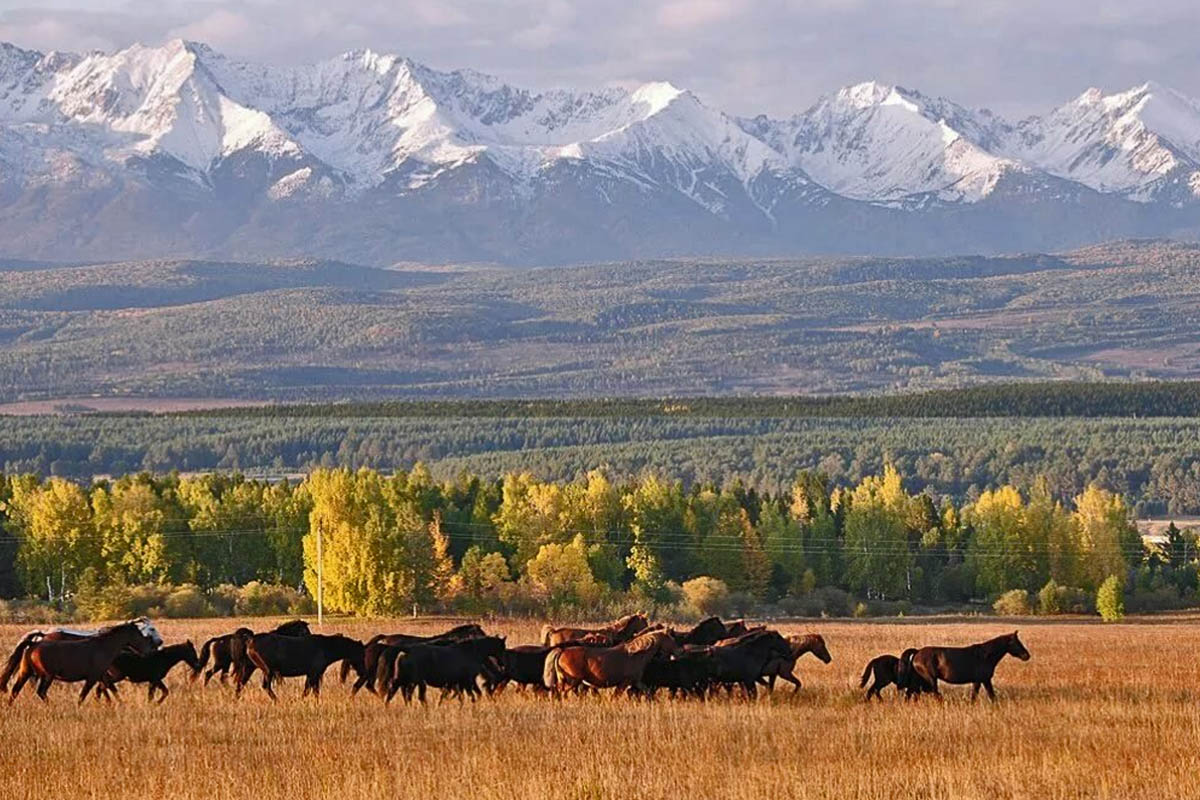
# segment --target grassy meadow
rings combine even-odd
[[[474,705],[385,706],[369,694],[351,699],[331,668],[320,699],[301,699],[299,679],[288,680],[273,704],[254,681],[239,701],[228,686],[189,683],[183,665],[167,679],[173,693],[162,706],[149,706],[140,687],[124,686],[119,705],[75,704],[77,688],[56,684],[44,706],[28,686],[15,705],[0,710],[0,798],[289,798],[624,798],[635,797],[810,798],[1200,797],[1200,659],[1196,658],[1200,618],[1164,615],[1110,626],[1083,620],[1017,623],[1032,661],[1003,660],[997,671],[998,704],[968,703],[968,687],[945,687],[946,700],[904,704],[888,689],[883,703],[865,704],[857,684],[864,664],[875,655],[921,644],[967,644],[1012,630],[1015,624],[994,619],[872,622],[818,620],[778,626],[784,632],[815,631],[824,635],[835,661],[827,667],[808,655],[797,666],[805,688],[795,697],[787,685],[753,703],[742,700],[641,702],[605,697],[570,698],[557,703],[512,690]],[[364,639],[381,631],[431,632],[448,626],[445,620],[335,620],[324,627]],[[238,620],[161,621],[160,629],[168,643],[190,637],[196,642],[237,627]],[[484,624],[514,643],[534,641],[539,625],[522,620]],[[28,626],[0,625],[0,644],[6,654]],[[264,630],[274,622],[256,618],[245,623]]]

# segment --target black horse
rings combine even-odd
[[[681,632],[669,629],[677,644],[682,645],[711,645],[729,637],[727,626],[717,616],[712,616],[703,620],[689,630]]]
[[[933,687],[912,669],[912,659],[918,650],[914,648],[909,648],[899,657],[889,654],[880,655],[868,662],[860,680],[859,688],[864,688],[869,680],[874,679],[864,698],[869,702],[873,697],[882,701],[881,691],[891,685],[896,685],[898,693],[904,693],[906,701],[921,693],[932,693]]]
[[[406,634],[381,634],[373,637],[365,644],[363,668],[352,688],[352,696],[364,687],[372,693],[376,693],[376,678],[378,670],[378,658],[389,648],[427,644],[434,644],[461,641],[474,638],[485,637],[486,633],[478,624],[468,623],[453,628],[442,633],[426,636],[421,636]],[[345,683],[350,667],[349,663],[344,661],[341,671],[341,680]]]
[[[123,681],[148,684],[148,699],[153,700],[157,691],[159,695],[158,703],[164,702],[169,692],[163,680],[169,671],[180,662],[184,662],[191,668],[193,678],[201,670],[201,664],[193,643],[189,640],[183,643],[167,646],[143,655],[132,653],[123,653],[117,656],[101,684],[97,685],[97,692],[116,693],[116,683]]]
[[[306,677],[303,697],[311,693],[319,697],[321,679],[329,665],[337,661],[349,661],[357,673],[362,671],[364,646],[361,642],[339,634],[329,635],[287,636],[275,633],[265,633],[252,636],[246,644],[246,656],[263,674],[262,687],[273,700],[277,699],[272,687],[275,681],[284,677]],[[239,695],[249,677],[249,673],[239,673],[236,690]]]
[[[465,693],[474,702],[481,694],[478,684],[479,678],[504,657],[506,643],[502,637],[478,637],[462,641],[433,644],[422,644],[390,649],[381,654],[378,666],[380,674],[377,680],[382,691],[386,686],[385,701],[389,701],[401,690],[406,702],[410,701],[415,690],[421,703],[425,701],[426,685],[441,689],[441,700],[448,695],[457,697],[461,702]]]

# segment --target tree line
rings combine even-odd
[[[177,416],[204,417],[258,418],[298,417],[309,418],[395,417],[436,418],[656,417],[782,418],[875,417],[930,418],[967,417],[1200,417],[1200,381],[1152,381],[1127,382],[1105,381],[1052,381],[1002,382],[960,388],[877,395],[697,397],[655,398],[423,400],[251,406],[238,408],[177,412]]]
[[[245,584],[281,584],[315,596],[320,537],[326,608],[334,612],[386,615],[437,609],[507,613],[584,612],[623,603],[690,604],[694,609],[776,607],[783,613],[849,613],[859,606],[894,609],[991,602],[1011,591],[1050,592],[1044,610],[1086,610],[1099,587],[1115,576],[1135,605],[1180,606],[1197,601],[1197,552],[1194,535],[1172,529],[1163,547],[1144,546],[1122,496],[1094,484],[1068,499],[1057,497],[1043,477],[1022,488],[1004,484],[963,502],[907,489],[901,473],[891,466],[852,485],[835,485],[819,473],[802,470],[782,492],[763,492],[735,481],[723,487],[669,480],[652,473],[619,483],[597,468],[574,481],[547,481],[519,471],[491,481],[469,473],[440,481],[423,465],[389,475],[373,469],[317,469],[298,481],[267,482],[225,472],[188,476],[141,473],[84,485],[61,478],[23,475],[0,477],[0,592],[67,606],[120,587],[183,585],[202,595]]]

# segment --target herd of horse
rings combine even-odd
[[[140,618],[93,631],[62,629],[29,632],[19,641],[0,674],[0,692],[8,691],[11,704],[26,684],[36,680],[36,693],[43,701],[54,682],[82,683],[80,704],[94,691],[96,698],[114,699],[120,683],[146,684],[148,697],[161,703],[170,694],[164,678],[180,662],[189,666],[191,679],[231,681],[238,696],[258,671],[263,689],[274,701],[274,685],[283,678],[304,677],[303,695],[319,695],[322,679],[331,665],[339,663],[342,683],[353,674],[352,695],[364,689],[389,702],[397,695],[425,703],[427,688],[439,689],[441,699],[475,700],[513,685],[554,696],[611,689],[617,693],[653,699],[660,690],[673,698],[707,699],[722,691],[756,698],[760,685],[773,692],[778,678],[802,688],[795,675],[796,661],[808,652],[827,665],[833,658],[820,634],[786,635],[768,627],[709,617],[686,631],[651,623],[644,614],[634,614],[597,628],[543,627],[540,643],[509,646],[504,637],[490,635],[476,623],[463,624],[436,635],[379,634],[365,643],[343,635],[313,633],[302,619],[257,634],[246,626],[205,641],[198,652],[191,640],[167,646],[150,619]],[[972,701],[982,687],[995,700],[992,678],[998,662],[1007,654],[1028,661],[1029,654],[1015,632],[967,647],[926,647],[874,658],[863,672],[860,689],[874,679],[865,699],[881,698],[881,690],[893,684],[907,700],[927,693],[940,697],[939,683],[972,684]]]

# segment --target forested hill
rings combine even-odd
[[[640,398],[616,398],[565,400],[539,399],[416,401],[256,406],[180,412],[178,416],[260,419],[286,417],[311,418],[544,418],[577,417],[843,418],[1114,417],[1200,417],[1200,381],[1147,381],[1143,382],[1054,382],[1006,383],[956,389],[885,395],[810,397],[707,397],[652,399]]]
[[[89,398],[205,398],[295,402],[432,398],[794,396],[910,392],[1013,381],[1200,379],[1200,246],[1156,241],[1117,243],[1064,254],[942,258],[854,258],[657,260],[542,269],[374,269],[330,261],[231,263],[186,260],[12,268],[0,262],[0,402]]]

